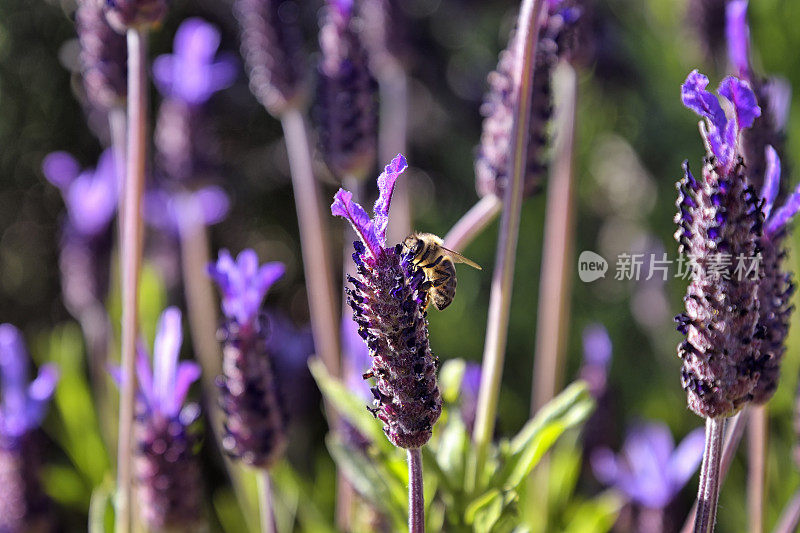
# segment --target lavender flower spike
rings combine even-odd
[[[703,453],[704,435],[703,429],[698,428],[690,433],[676,448],[670,431],[665,425],[658,423],[648,423],[635,426],[629,431],[620,454],[616,457],[609,448],[595,450],[591,457],[591,463],[595,475],[602,483],[616,487],[634,503],[650,509],[662,509],[667,506],[689,480],[699,465]]]
[[[125,37],[116,32],[109,24],[105,17],[103,5],[95,0],[79,0],[76,15],[76,27],[81,47],[81,59],[83,79],[87,97],[94,106],[104,109],[123,104],[127,94],[127,46]]]
[[[361,206],[353,201],[351,192],[341,189],[337,192],[331,208],[332,214],[347,219],[361,239],[354,243],[357,275],[347,277],[353,288],[346,289],[354,320],[359,325],[359,333],[366,343],[372,357],[372,368],[364,377],[374,377],[378,383],[371,389],[376,407],[369,410],[384,423],[384,431],[391,442],[401,448],[414,449],[422,446],[430,439],[433,426],[441,414],[441,398],[436,379],[436,359],[430,351],[425,307],[429,285],[422,270],[414,266],[412,254],[402,255],[402,245],[386,247],[385,235],[392,194],[396,180],[407,167],[404,156],[398,155],[378,178],[379,197],[374,206],[374,218],[370,218]]]
[[[199,18],[190,18],[181,23],[175,35],[173,53],[159,56],[153,61],[153,77],[160,92],[165,96],[176,99],[193,106],[204,104],[216,92],[230,86],[236,78],[236,62],[232,57],[224,56],[219,59],[214,59],[220,43],[220,33],[214,26]]]
[[[190,387],[200,376],[200,365],[189,361],[179,362],[179,354],[182,342],[181,311],[175,307],[170,307],[163,312],[159,321],[155,340],[152,366],[143,345],[138,350],[136,370],[139,387],[137,398],[137,411],[134,433],[136,441],[134,464],[142,515],[148,528],[159,531],[177,527],[197,525],[203,518],[203,494],[201,470],[196,450],[199,438],[192,426],[200,415],[199,405],[192,403],[184,404]]]
[[[695,70],[690,74],[681,89],[684,105],[707,119],[700,127],[708,150],[700,181],[694,177],[685,162],[683,179],[679,182],[678,213],[675,218],[679,228],[675,235],[681,252],[694,259],[697,267],[684,299],[687,312],[677,316],[678,330],[687,337],[678,347],[678,355],[683,361],[682,384],[687,393],[689,407],[700,416],[714,418],[731,416],[753,398],[753,390],[764,364],[759,350],[761,338],[758,334],[759,306],[757,276],[733,272],[721,273],[714,265],[726,257],[732,262],[755,259],[763,221],[758,196],[749,184],[737,145],[741,131],[750,126],[760,110],[748,85],[735,78],[725,78],[718,92],[732,103],[733,115],[727,118],[716,96],[705,90],[709,80]]]
[[[286,419],[273,369],[271,341],[267,316],[258,312],[268,289],[284,274],[284,266],[279,263],[270,263],[260,266],[255,252],[249,249],[241,252],[235,261],[227,250],[221,250],[217,263],[209,265],[209,274],[218,285],[222,294],[222,309],[227,322],[219,329],[218,336],[223,344],[223,356],[222,375],[216,379],[220,392],[220,405],[226,416],[223,446],[227,453],[254,467],[268,468],[281,456],[286,446]]]
[[[758,404],[766,403],[772,396],[777,388],[781,362],[786,349],[785,343],[787,336],[793,307],[789,303],[795,288],[791,273],[786,271],[783,262],[786,256],[784,241],[788,233],[787,226],[800,208],[800,186],[794,191],[780,208],[773,207],[780,188],[781,168],[780,161],[774,148],[768,146],[766,152],[767,170],[761,195],[764,205],[763,210],[766,218],[763,236],[759,244],[761,259],[760,267],[763,274],[759,286],[758,298],[760,303],[759,314],[759,333],[761,337],[761,352],[764,362],[762,370],[753,392],[753,401]]]
[[[0,405],[0,532],[49,530],[48,528],[37,529],[52,517],[48,515],[48,500],[40,486],[38,469],[41,457],[37,450],[37,440],[35,432],[44,417],[48,403],[54,392],[58,379],[58,369],[52,364],[42,366],[36,379],[30,383],[28,376],[28,356],[21,333],[11,324],[0,324],[0,389],[2,393]]]

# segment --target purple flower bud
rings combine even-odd
[[[91,103],[98,108],[105,109],[123,103],[127,94],[127,46],[125,37],[114,30],[107,21],[102,4],[94,0],[79,0],[76,16],[76,27],[81,47],[81,58],[83,80],[87,96]]]
[[[158,324],[154,346],[152,367],[144,346],[139,346],[136,363],[138,386],[136,418],[134,432],[136,442],[134,464],[137,492],[141,505],[141,512],[148,529],[157,530],[196,525],[203,520],[203,490],[201,470],[197,451],[199,436],[193,426],[200,415],[200,407],[195,403],[184,404],[190,386],[200,377],[201,369],[197,363],[188,361],[178,362],[182,340],[181,311],[174,306],[163,311]]]
[[[609,448],[595,450],[591,457],[591,462],[594,473],[598,480],[617,489],[633,502],[646,508],[663,509],[669,504],[691,477],[699,465],[702,458],[704,442],[704,433],[701,428],[689,433],[676,449],[671,433],[665,425],[658,423],[648,423],[636,426],[629,431],[620,454],[616,457]]]
[[[136,28],[149,28],[160,24],[166,15],[169,7],[169,0],[86,0],[91,1],[105,2],[106,16],[110,25],[120,33],[124,33],[127,29]]]
[[[467,362],[461,385],[460,404],[460,413],[469,434],[471,434],[473,430],[477,412],[478,399],[482,374],[482,369],[480,363]]]
[[[318,128],[322,154],[329,168],[340,179],[347,175],[364,178],[373,168],[376,157],[378,120],[377,83],[369,70],[368,59],[361,33],[357,28],[352,15],[352,2],[348,0],[329,0],[328,7],[324,12],[319,38],[322,53],[318,67],[317,97],[314,112]]]
[[[220,35],[216,27],[199,18],[190,18],[181,23],[176,33],[173,48],[175,52],[157,57],[153,63],[153,75],[156,85],[163,96],[176,99],[192,106],[203,104],[216,92],[230,86],[235,79],[237,72],[236,60],[229,56],[225,56],[217,60],[215,58],[220,42]]]
[[[353,287],[346,290],[355,321],[372,357],[372,369],[364,376],[376,378],[376,386],[371,389],[376,407],[370,411],[384,423],[384,431],[392,443],[403,448],[420,448],[430,439],[433,426],[441,414],[441,398],[436,379],[437,360],[430,351],[425,309],[429,285],[422,270],[413,263],[413,253],[402,255],[402,245],[386,248],[385,235],[391,198],[396,179],[408,167],[402,155],[398,155],[378,178],[379,197],[374,206],[374,218],[370,218],[359,204],[353,202],[351,193],[340,188],[330,209],[332,214],[347,219],[362,240],[354,242],[357,274],[348,278]]]
[[[484,118],[481,142],[477,150],[475,165],[477,191],[481,197],[492,193],[502,198],[511,170],[509,161],[511,130],[513,126],[515,95],[513,91],[514,70],[517,64],[516,53],[520,49],[513,34],[507,47],[500,55],[497,69],[488,75],[489,88],[480,111]],[[527,153],[527,170],[524,180],[524,195],[529,196],[539,191],[546,171],[545,151],[549,141],[547,127],[552,115],[552,101],[551,86],[553,70],[558,61],[568,50],[563,44],[563,34],[569,31],[577,20],[563,15],[572,12],[561,10],[561,2],[549,3],[547,18],[541,29],[537,46],[533,80],[533,91]]]
[[[52,364],[42,366],[36,379],[30,382],[28,376],[29,358],[21,333],[11,324],[0,324],[0,527],[0,531],[48,531],[52,517],[49,513],[49,501],[42,490],[39,480],[39,465],[42,459],[38,449],[37,430],[46,413],[46,408],[58,382],[58,369]]]
[[[685,298],[686,313],[676,317],[678,328],[687,338],[678,347],[678,355],[683,361],[682,384],[687,393],[689,406],[698,415],[711,418],[731,416],[750,400],[764,362],[759,351],[760,341],[757,331],[759,303],[757,296],[759,281],[757,277],[729,272],[724,276],[714,269],[713,263],[720,254],[728,254],[732,261],[755,259],[763,221],[758,199],[749,182],[737,148],[739,133],[761,113],[748,86],[735,78],[725,78],[718,92],[733,104],[734,115],[728,120],[715,96],[705,90],[709,79],[693,70],[682,89],[682,99],[686,106],[706,118],[705,128],[701,127],[708,151],[701,180],[695,180],[684,163],[685,176],[679,183],[678,213],[674,219],[679,228],[675,235],[680,244],[679,251],[694,259],[699,268],[694,274]]]
[[[250,89],[263,106],[274,116],[280,116],[288,107],[301,106],[306,96],[308,81],[303,41],[298,22],[299,16],[298,6],[293,1],[275,0],[236,0],[235,12],[240,28],[241,48],[250,81]]]
[[[222,444],[227,453],[252,466],[268,469],[283,453],[286,447],[286,418],[274,372],[271,354],[275,349],[272,345],[267,317],[259,312],[260,305],[270,286],[283,275],[284,267],[281,263],[268,263],[259,267],[257,253],[249,249],[240,253],[235,263],[227,250],[221,251],[218,262],[209,266],[209,274],[218,285],[222,294],[222,309],[228,321],[219,329],[218,336],[223,345],[222,375],[217,378],[220,395],[220,405],[225,415],[225,434]]]

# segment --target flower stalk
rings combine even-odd
[[[119,533],[127,533],[131,526],[132,456],[132,427],[134,419],[136,382],[135,373],[135,358],[138,315],[139,284],[143,239],[143,228],[141,210],[145,178],[147,115],[147,78],[146,67],[147,33],[146,29],[132,28],[127,30],[128,54],[128,120],[126,176],[120,210],[124,213],[121,250],[122,266],[122,312],[121,355],[123,375],[130,377],[122,383],[121,389],[118,444],[117,507],[115,530]]]
[[[724,419],[706,418],[706,439],[700,475],[698,494],[698,507],[695,519],[695,533],[713,533],[716,520],[717,504],[721,482],[720,469],[722,450]]]
[[[502,202],[497,196],[490,194],[483,197],[459,219],[446,235],[444,239],[445,246],[455,251],[461,251],[473,241],[488,225],[492,223],[500,212],[502,207]]]
[[[409,474],[409,533],[424,533],[425,529],[424,504],[422,467],[422,457],[420,448],[407,450],[407,455]]]
[[[261,529],[261,533],[276,533],[277,531],[273,509],[273,500],[272,485],[269,472],[268,470],[263,470],[257,473],[258,492],[259,500],[259,512]]]
[[[527,168],[528,133],[533,83],[533,64],[535,57],[541,16],[544,5],[544,0],[524,0],[520,13],[517,46],[521,47],[517,56],[519,62],[514,70],[514,119],[512,131],[510,159],[512,163],[510,186],[506,187],[503,200],[504,208],[502,215],[492,285],[483,358],[482,376],[473,439],[477,447],[476,456],[468,482],[474,487],[485,462],[494,429],[507,337],[509,314],[523,194],[523,183]]]
[[[763,533],[765,482],[765,468],[768,424],[766,406],[753,406],[748,425],[748,468],[747,499],[749,523],[748,531],[752,533]]]

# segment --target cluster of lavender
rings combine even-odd
[[[39,451],[37,430],[46,413],[47,406],[58,381],[58,369],[50,364],[42,366],[36,379],[30,382],[28,375],[29,359],[21,333],[11,324],[0,324],[0,414],[0,531],[7,532],[30,531],[53,531],[50,504],[40,485],[39,469],[41,458]]]
[[[405,159],[399,154],[378,178],[379,197],[374,206],[374,218],[370,218],[361,206],[352,200],[352,194],[344,189],[339,190],[331,207],[332,214],[347,219],[361,240],[354,242],[357,275],[347,277],[352,286],[346,290],[355,321],[359,326],[359,333],[368,345],[373,366],[364,378],[375,378],[377,383],[371,390],[375,404],[374,415],[384,423],[384,431],[391,442],[399,447],[412,449],[421,447],[430,439],[433,426],[440,416],[442,402],[436,379],[437,359],[431,354],[425,312],[430,284],[426,279],[424,271],[413,263],[413,253],[403,253],[401,245],[387,247],[385,237],[392,194],[396,180],[407,167]]]
[[[524,180],[524,195],[529,196],[535,194],[540,188],[546,168],[545,152],[548,142],[548,128],[552,114],[551,82],[554,69],[559,60],[570,55],[574,40],[573,29],[582,11],[572,2],[565,0],[548,0],[546,20],[540,29],[533,76],[533,92],[527,153],[527,170]],[[509,168],[510,138],[514,116],[513,76],[520,59],[517,39],[512,36],[506,49],[501,52],[497,69],[488,75],[489,91],[480,110],[484,118],[481,140],[475,160],[476,186],[480,196],[492,194],[502,198],[511,169]]]
[[[286,447],[286,419],[273,367],[270,328],[266,315],[259,312],[263,300],[268,290],[284,274],[284,265],[276,262],[259,265],[257,254],[249,249],[241,252],[235,261],[226,250],[221,251],[217,263],[208,266],[209,274],[218,285],[222,296],[222,308],[226,321],[217,334],[223,347],[222,375],[216,379],[220,394],[219,404],[226,416],[224,424],[225,433],[222,444],[227,453],[254,467],[269,468],[283,453]]]

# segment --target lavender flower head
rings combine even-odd
[[[425,309],[430,282],[426,281],[424,272],[414,265],[412,253],[403,255],[401,245],[387,247],[385,237],[392,194],[396,180],[407,167],[405,157],[397,155],[378,178],[379,197],[374,206],[374,218],[370,217],[359,204],[353,201],[351,192],[341,189],[336,193],[331,209],[332,215],[344,217],[353,227],[360,240],[354,242],[355,252],[353,256],[357,271],[356,276],[347,276],[353,287],[346,290],[355,321],[372,357],[372,368],[364,378],[375,378],[377,383],[371,390],[376,408],[369,410],[384,423],[384,431],[392,443],[403,448],[420,448],[430,439],[433,426],[441,414],[441,398],[436,379],[437,360],[430,351]]]
[[[570,47],[566,45],[564,35],[572,29],[579,17],[580,11],[565,0],[549,0],[547,4],[547,17],[541,29],[537,45],[533,81],[533,96],[531,110],[527,154],[527,163],[523,189],[527,197],[539,191],[547,166],[545,152],[549,142],[547,127],[552,116],[552,103],[551,84],[553,71],[558,60],[570,52]],[[502,198],[511,171],[509,158],[511,133],[514,117],[514,104],[517,97],[514,93],[514,70],[518,63],[519,46],[513,34],[507,48],[501,52],[497,69],[488,75],[489,90],[479,111],[484,118],[481,140],[475,159],[476,185],[479,196],[494,194]]]
[[[307,61],[303,47],[303,39],[299,26],[299,8],[294,2],[283,0],[237,0],[234,9],[240,26],[241,53],[244,58],[250,82],[250,89],[262,105],[274,116],[279,116],[292,107],[298,107],[303,105],[308,89]]]
[[[28,375],[29,358],[20,331],[10,324],[0,324],[0,406],[0,531],[23,531],[34,530],[35,524],[47,519],[48,500],[40,486],[38,469],[41,458],[37,451],[35,432],[45,416],[48,403],[54,392],[58,379],[58,369],[51,364],[41,366],[37,378],[30,382]]]
[[[167,13],[169,5],[169,0],[92,0],[90,1],[104,2],[107,18],[110,25],[119,32],[123,33],[129,29],[148,29],[161,23]]]
[[[219,287],[222,295],[222,308],[226,321],[217,334],[223,344],[222,375],[217,378],[220,395],[220,405],[226,416],[223,446],[227,453],[254,467],[268,468],[281,456],[286,446],[286,419],[273,369],[271,341],[267,316],[258,312],[268,289],[284,274],[284,265],[276,262],[259,265],[258,257],[252,249],[241,251],[235,261],[227,250],[222,250],[216,263],[209,265],[209,274]]]
[[[789,302],[795,288],[791,273],[786,271],[783,264],[786,254],[783,243],[788,231],[788,225],[800,208],[800,186],[795,190],[781,207],[776,208],[775,203],[780,189],[781,169],[780,160],[774,147],[767,146],[765,157],[768,166],[761,195],[765,219],[763,235],[759,243],[762,275],[758,289],[759,309],[759,331],[762,338],[760,347],[764,364],[753,392],[753,401],[758,404],[763,404],[771,398],[777,388],[781,361],[786,349],[785,342],[793,309]]]
[[[377,83],[370,72],[367,54],[362,35],[354,20],[352,0],[328,0],[323,16],[319,39],[322,54],[318,67],[317,101],[314,109],[323,157],[330,170],[340,179],[346,176],[365,178],[374,166],[376,157],[378,120]]]
[[[609,448],[595,450],[591,457],[592,468],[597,479],[603,483],[615,487],[634,503],[650,509],[663,509],[669,504],[693,475],[702,458],[704,442],[704,433],[702,427],[693,431],[676,447],[668,427],[660,423],[648,423],[635,426],[628,433],[620,455],[615,456]]]
[[[583,364],[580,371],[581,378],[587,382],[591,396],[598,400],[604,393],[606,389],[608,368],[611,362],[612,350],[611,340],[605,327],[599,324],[592,324],[583,330],[583,347],[584,353]]]
[[[687,337],[678,347],[678,355],[683,361],[682,384],[687,393],[689,407],[700,416],[712,418],[732,416],[753,397],[753,390],[764,363],[759,350],[758,318],[759,302],[757,295],[759,283],[757,276],[733,272],[720,273],[719,257],[729,257],[731,262],[755,260],[763,222],[758,196],[750,186],[738,147],[741,134],[761,113],[752,91],[747,83],[732,77],[725,78],[717,91],[732,105],[732,115],[727,117],[716,96],[706,90],[708,79],[695,70],[687,78],[681,93],[684,105],[705,119],[699,126],[707,148],[701,180],[696,180],[689,170],[688,163],[684,164],[685,176],[679,183],[678,213],[675,220],[679,227],[675,235],[680,244],[680,250],[694,261],[696,268],[685,298],[686,313],[677,316],[678,330]]]
[[[175,527],[196,524],[202,519],[203,499],[202,476],[197,451],[199,437],[192,427],[200,415],[199,405],[192,403],[184,404],[190,387],[200,376],[201,370],[198,364],[189,361],[179,362],[179,355],[182,342],[181,311],[174,306],[163,311],[158,324],[154,346],[152,367],[145,348],[140,345],[137,356],[136,371],[139,388],[137,398],[137,410],[134,432],[136,441],[134,465],[142,515],[148,527],[153,530],[168,530]]]
[[[115,31],[109,24],[105,16],[103,5],[95,0],[79,0],[76,15],[76,27],[81,47],[81,59],[83,79],[87,97],[93,105],[101,109],[105,109],[122,104],[127,96],[127,49],[126,38]]]

